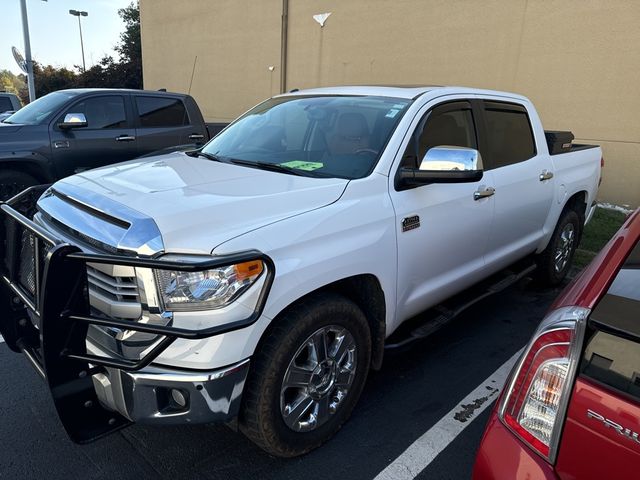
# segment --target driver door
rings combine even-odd
[[[412,187],[399,187],[398,182],[389,186],[396,217],[398,259],[397,309],[399,321],[406,320],[471,285],[483,277],[484,259],[494,214],[494,200],[492,195],[479,197],[474,193],[487,190],[492,184],[492,172],[484,172],[481,181],[468,183],[435,183]],[[418,167],[419,163],[430,148],[438,146],[457,146],[479,149],[473,111],[470,101],[456,100],[423,110],[424,114],[414,121],[414,133],[406,145],[400,166]]]
[[[51,128],[51,139],[53,156],[59,176],[63,177],[86,170],[131,159],[137,156],[135,131],[127,114],[128,108],[128,96],[116,94],[95,96],[80,99],[64,112]],[[63,130],[56,126],[70,113],[81,113],[85,115],[88,124],[86,127]]]

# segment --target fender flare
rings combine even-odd
[[[48,158],[38,152],[30,151],[7,151],[5,152],[0,152],[0,168],[6,169],[7,168],[26,173],[35,177],[42,182],[47,183],[51,183],[57,179],[53,166]]]

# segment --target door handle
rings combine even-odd
[[[491,187],[484,187],[474,192],[474,200],[480,200],[480,199],[492,196],[495,194],[495,188]]]
[[[539,180],[541,181],[550,180],[554,176],[553,172],[549,171],[545,169],[546,170],[543,170],[539,176]]]
[[[115,138],[115,140],[119,142],[124,141],[133,141],[137,138],[135,136],[129,135],[121,135]]]
[[[189,137],[187,138],[194,140],[199,140],[204,139],[204,135],[200,134],[194,134],[196,133],[189,135]]]

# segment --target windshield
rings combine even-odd
[[[54,92],[40,98],[27,105],[3,121],[5,123],[31,125],[36,125],[41,123],[47,119],[54,112],[68,100],[77,94],[73,92]]]
[[[364,96],[301,96],[270,99],[254,108],[227,128],[204,147],[201,152],[229,161],[260,168],[276,166],[268,169],[311,176],[354,179],[366,176],[372,171],[390,136],[410,101],[406,99]]]

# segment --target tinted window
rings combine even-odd
[[[83,113],[86,117],[89,129],[97,129],[126,128],[127,124],[126,117],[124,99],[120,96],[104,96],[102,97],[92,97],[75,104],[65,112],[65,115],[69,113]]]
[[[490,102],[486,102],[485,113],[489,152],[488,167],[496,168],[524,161],[535,156],[536,152],[530,122],[527,114],[523,107],[516,105],[508,105]]]
[[[360,178],[369,174],[375,165],[386,143],[410,101],[405,99],[367,96],[326,96],[287,97],[271,99],[257,106],[227,128],[204,147],[203,152],[222,157],[226,161],[256,162],[274,164],[302,175],[327,177]]]
[[[582,373],[587,376],[620,391],[640,399],[640,344],[600,331],[595,331],[587,343],[581,367]]]
[[[9,97],[0,97],[0,113],[13,110],[13,105]]]
[[[477,148],[475,128],[470,104],[457,102],[454,104],[442,105],[427,113],[422,129],[417,138],[417,144],[415,138],[411,141],[403,158],[403,166],[417,168],[429,149],[438,146],[455,146],[471,148]]]
[[[180,99],[176,99],[156,97],[136,97],[136,102],[140,120],[141,127],[171,127],[188,125],[189,121],[185,107],[183,103]]]

